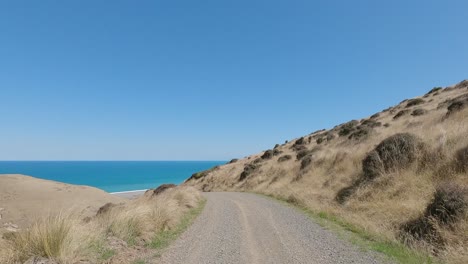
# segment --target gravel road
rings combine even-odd
[[[205,209],[192,225],[161,257],[161,263],[181,264],[210,263],[216,264],[225,263],[246,263],[250,264],[263,263],[276,263],[280,264],[297,263],[382,263],[381,259],[375,254],[367,253],[360,250],[355,246],[337,238],[333,233],[324,229],[296,210],[269,199],[254,194],[244,193],[206,193],[207,203]]]

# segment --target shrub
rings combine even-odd
[[[425,103],[425,101],[424,100],[420,98],[415,98],[417,99],[412,99],[408,100],[407,104],[406,105],[407,108],[410,107],[417,105],[419,105]]]
[[[260,167],[259,166],[255,164],[247,164],[244,168],[244,169],[240,176],[239,181],[243,181],[244,180],[256,170]]]
[[[316,141],[317,144],[320,144],[324,142],[325,140],[325,138],[321,137],[322,138],[318,138]]]
[[[373,114],[370,118],[371,119],[375,119],[379,117],[380,117],[380,113],[375,113],[377,114]]]
[[[447,108],[448,111],[446,115],[448,116],[455,112],[457,112],[465,108],[468,104],[468,98],[465,100],[457,100],[451,103]]]
[[[274,149],[273,152],[273,156],[276,156],[282,153],[283,152],[278,149]]]
[[[339,136],[346,136],[350,134],[351,132],[355,130],[356,125],[360,124],[359,123],[359,121],[355,120],[353,120],[341,125],[339,132],[338,131]]]
[[[419,108],[418,108],[414,110],[413,111],[411,114],[413,116],[419,116],[423,115],[427,113],[427,110]]]
[[[260,157],[265,160],[267,159],[271,159],[272,158],[274,154],[273,150],[268,150],[266,151],[265,151],[263,155]]]
[[[384,172],[382,160],[381,160],[379,155],[377,151],[374,150],[369,153],[368,154],[364,160],[363,159],[362,165],[364,176],[368,179],[373,179],[379,176],[380,176],[380,174]]]
[[[164,192],[169,189],[176,187],[178,185],[172,184],[162,184],[155,189],[151,189],[145,192],[145,194],[151,194],[152,198],[154,196],[156,196]]]
[[[397,119],[409,113],[409,110],[402,110],[398,112],[393,118],[393,119]]]
[[[438,226],[445,227],[450,226],[459,220],[468,210],[468,190],[453,183],[440,184],[435,193],[434,197],[427,207],[424,214],[418,218],[410,221],[402,225],[401,229],[404,240],[407,234],[418,240],[423,240],[437,247],[442,247],[446,243],[438,230]]]
[[[383,124],[380,122],[378,122],[371,119],[367,119],[362,122],[362,126],[365,126],[373,128],[375,127],[379,127]]]
[[[291,159],[293,157],[290,155],[286,155],[282,156],[278,158],[278,162],[283,162]]]
[[[454,86],[455,89],[459,89],[468,88],[468,80],[464,80]]]
[[[204,171],[194,173],[187,181],[196,180],[205,177],[215,170],[219,169],[219,166],[216,166],[214,167]]]
[[[454,183],[446,183],[440,185],[437,189],[434,197],[431,202],[427,207],[425,213],[426,217],[431,217],[437,220],[440,224],[445,225],[451,224],[457,221],[460,217],[464,215],[468,208],[468,189],[460,186]]]
[[[276,149],[281,146],[279,144],[275,144],[274,149]]]
[[[301,166],[300,169],[303,170],[309,166],[310,166],[313,160],[313,158],[312,154],[309,154],[307,155],[303,158],[301,162]]]
[[[228,164],[236,163],[238,160],[239,159],[232,159],[231,162],[230,160]]]
[[[304,157],[310,153],[310,151],[306,149],[307,150],[302,150],[298,152],[296,156],[297,160],[301,160]]]
[[[434,87],[434,88],[430,90],[427,94],[432,94],[437,92],[441,90],[443,88],[441,87]]]
[[[304,137],[300,137],[302,138],[297,139],[294,144],[295,145],[301,145],[305,144],[305,140]]]
[[[252,162],[255,164],[257,164],[263,162],[263,160],[261,157],[256,159]]]
[[[375,149],[374,151],[371,151],[363,161],[363,170],[365,178],[372,179],[379,175],[382,172],[388,172],[397,169],[403,169],[407,167],[416,160],[421,153],[424,147],[424,145],[420,139],[413,135],[408,133],[400,133],[389,137],[381,142]]]
[[[400,229],[401,231],[400,237],[401,237],[407,245],[413,240],[411,238],[421,241],[422,240],[428,242],[428,243],[437,247],[441,247],[444,243],[444,241],[434,222],[427,218],[421,217],[407,222],[402,225]],[[408,235],[410,235],[410,239],[406,240]]]
[[[293,145],[293,150],[295,150],[297,152],[304,150],[308,149],[307,148],[306,146],[302,145],[295,145],[294,147]]]
[[[347,138],[350,139],[360,140],[367,137],[372,131],[373,130],[371,127],[363,126],[361,127],[360,127]]]

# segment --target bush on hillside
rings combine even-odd
[[[398,112],[393,118],[394,120],[398,119],[403,116],[409,113],[409,110],[402,110]]]
[[[282,153],[284,153],[278,149],[274,149],[273,152],[273,156],[276,156]]]
[[[410,107],[418,105],[425,103],[425,100],[424,100],[420,98],[415,98],[417,99],[412,99],[408,100],[407,104],[406,105],[407,108]]]
[[[356,120],[352,120],[340,126],[340,128],[339,133],[338,131],[339,136],[346,136],[350,134],[351,132],[355,130],[355,128],[359,123],[360,122]]]
[[[215,170],[219,169],[219,166],[216,166],[214,167],[204,171],[194,173],[187,181],[196,180],[205,177]]]
[[[178,185],[172,184],[162,184],[155,189],[151,189],[146,191],[144,195],[149,194],[152,196],[156,196],[164,192],[169,189],[176,187]]]
[[[272,158],[274,154],[273,150],[269,150],[265,151],[263,155],[260,157],[265,160],[270,159]]]
[[[263,162],[263,159],[260,157],[256,159],[251,163],[256,164]]]
[[[307,148],[307,147],[303,145],[294,145],[292,149],[297,152],[301,152],[300,151],[308,149]]]
[[[468,80],[464,80],[454,86],[455,89],[459,89],[468,88]]]
[[[418,116],[425,115],[427,112],[427,110],[420,108],[418,108],[414,110],[413,111],[411,114],[413,116]]]
[[[239,178],[239,181],[243,181],[244,180],[249,176],[256,170],[259,168],[259,165],[253,164],[249,164],[245,165],[244,169]]]
[[[364,175],[365,178],[372,179],[380,175],[381,172],[389,172],[393,170],[406,168],[416,160],[422,152],[424,148],[424,145],[418,137],[408,133],[400,133],[389,137],[381,142],[375,149],[369,153],[362,163]]]
[[[286,155],[282,156],[278,158],[278,162],[283,162],[291,159],[293,157],[290,155]]]
[[[350,135],[349,135],[348,139],[360,140],[366,138],[370,133],[371,135],[372,129],[373,131],[372,127],[364,126],[360,126],[357,130]]]
[[[301,161],[301,165],[300,169],[303,170],[310,166],[311,165],[313,160],[313,155],[311,154],[309,154],[305,156]]]
[[[374,120],[370,119],[367,119],[362,121],[361,126],[365,126],[373,128],[375,127],[379,127],[383,124],[380,122],[378,122]]]
[[[302,150],[298,152],[296,156],[297,160],[301,160],[304,157],[310,153],[310,151],[306,149],[304,150]]]
[[[443,87],[434,87],[434,88],[430,90],[427,94],[432,94],[437,92],[443,89],[441,88]]]
[[[320,144],[324,142],[326,138],[322,137],[321,137],[317,139],[316,142],[318,144]]]
[[[449,116],[455,112],[457,112],[467,107],[468,105],[468,98],[464,99],[466,100],[458,100],[451,103],[447,108],[448,111],[447,112],[446,116]]]
[[[468,189],[454,183],[447,183],[440,185],[437,189],[433,199],[426,209],[425,216],[427,217],[431,217],[437,220],[440,224],[445,225],[453,224],[463,216],[468,210]]]
[[[379,117],[380,117],[380,113],[375,113],[377,114],[373,114],[370,118],[371,119],[375,119]]]
[[[239,159],[234,159],[230,160],[228,164],[236,163],[238,160]]]
[[[274,149],[276,149],[281,146],[279,144],[275,144]]]
[[[302,138],[297,139],[294,144],[295,145],[301,145],[305,144],[305,140],[304,137],[300,137]]]
[[[436,191],[432,200],[428,205],[423,215],[402,225],[401,229],[402,233],[402,238],[406,240],[406,235],[409,235],[417,240],[423,240],[438,248],[442,247],[445,242],[439,230],[439,227],[449,227],[461,219],[465,215],[468,210],[468,189],[465,188],[453,183],[444,183],[439,186]]]

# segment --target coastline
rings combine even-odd
[[[128,191],[114,192],[110,192],[109,194],[117,196],[122,198],[131,199],[135,199],[143,195],[149,189],[146,189],[142,190],[134,190]]]

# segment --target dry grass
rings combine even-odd
[[[207,190],[220,191],[232,190],[256,192],[280,198],[309,209],[339,218],[367,232],[378,234],[389,241],[402,242],[400,231],[404,224],[421,216],[433,199],[437,189],[442,184],[450,183],[468,188],[468,174],[464,161],[466,153],[460,149],[468,147],[468,107],[446,117],[447,107],[438,107],[441,103],[468,93],[466,89],[446,89],[431,101],[424,102],[425,114],[418,116],[406,115],[394,120],[395,113],[407,109],[408,101],[373,116],[372,120],[384,124],[389,122],[390,126],[376,126],[366,138],[358,141],[340,137],[322,143],[317,151],[317,141],[300,144],[303,153],[315,149],[309,165],[301,170],[301,161],[294,159],[279,162],[275,159],[262,162],[256,170],[245,177],[242,182],[237,182],[245,165],[259,157],[260,153],[220,167],[216,172],[198,180],[188,181],[185,185],[202,186]],[[437,227],[444,242],[442,247],[434,249],[434,245],[427,245],[424,241],[406,240],[408,246],[428,252],[449,263],[468,263],[468,218],[465,214],[457,218],[457,223],[447,227]],[[411,155],[403,157],[404,165],[396,166],[401,160],[388,159],[388,167],[383,166],[377,176],[363,180],[363,159],[384,140],[399,133],[407,133],[415,136],[425,146],[412,149]],[[294,140],[277,148],[285,155],[297,156]],[[352,129],[357,123],[353,121],[352,126],[346,124],[322,133],[343,133],[343,127]],[[342,203],[337,201],[337,193],[346,188],[350,188],[349,195]],[[406,144],[397,145],[391,152],[400,155],[400,151],[410,146]],[[409,102],[422,102],[420,99]],[[380,154],[386,157],[389,153]],[[416,107],[412,103],[408,107]]]
[[[73,215],[67,215],[61,214],[40,219],[27,229],[5,235],[5,239],[0,240],[0,263],[22,263],[34,256],[47,258],[62,263],[75,263],[80,260],[86,260],[92,263],[123,263],[134,261],[118,254],[132,251],[132,247],[141,247],[147,245],[156,234],[163,231],[170,230],[178,225],[185,213],[199,204],[201,200],[200,192],[191,187],[176,187],[165,191],[157,196],[146,195],[125,205],[115,206],[106,212],[91,219],[79,219]]]

